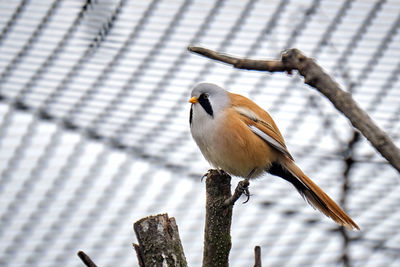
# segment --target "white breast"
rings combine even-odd
[[[213,118],[209,115],[198,105],[193,105],[193,112],[192,123],[190,129],[193,137],[203,155],[213,166],[217,168],[219,167],[216,161],[215,155],[219,152],[214,150],[217,149],[218,135],[217,137],[218,128],[221,124],[219,122],[222,118],[221,114],[213,117]]]

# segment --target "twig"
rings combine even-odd
[[[97,267],[97,265],[91,260],[89,256],[82,251],[79,251],[77,254],[78,256],[87,267]]]
[[[254,250],[255,254],[255,262],[254,267],[262,267],[261,258],[261,250],[260,246],[255,246]]]
[[[287,71],[286,66],[279,60],[255,60],[244,58],[239,58],[225,54],[219,53],[206,48],[200,47],[189,46],[188,49],[190,51],[204,56],[212,59],[230,64],[239,69],[256,70],[262,71],[277,72]]]
[[[329,99],[335,107],[345,115],[349,119],[353,126],[359,130],[370,142],[389,162],[399,173],[400,171],[400,150],[385,132],[378,127],[364,110],[359,107],[350,94],[342,90],[337,82],[336,82],[311,58],[305,56],[302,52],[297,49],[289,49],[282,52],[280,60],[254,60],[236,57],[216,52],[206,48],[189,46],[188,50],[212,59],[230,64],[239,69],[255,70],[273,72],[286,72],[290,73],[296,69],[304,78],[305,83],[315,88]]]

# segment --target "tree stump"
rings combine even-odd
[[[134,230],[139,243],[139,245],[133,244],[136,251],[140,267],[158,267],[169,266],[186,267],[187,264],[180,238],[177,225],[175,220],[173,217],[169,218],[167,214],[161,214],[159,215],[146,217],[134,223]]]

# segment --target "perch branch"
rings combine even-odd
[[[206,212],[204,238],[203,267],[224,266],[229,266],[229,254],[231,247],[231,239],[230,232],[232,216],[232,205],[226,206],[224,204],[225,200],[231,197],[231,177],[225,173],[222,174],[216,170],[210,170],[207,175],[206,182]]]
[[[240,58],[216,52],[206,48],[189,46],[188,50],[206,57],[232,65],[236,68],[242,69],[275,72],[286,72],[290,73],[296,69],[304,78],[304,82],[313,87],[328,98],[336,108],[348,118],[354,127],[362,133],[382,156],[386,158],[395,169],[400,173],[400,150],[383,130],[379,128],[365,111],[355,102],[350,94],[341,89],[338,83],[333,80],[313,59],[305,56],[302,52],[297,49],[289,49],[282,52],[280,60],[253,60],[244,58]]]
[[[189,46],[188,49],[190,51],[204,56],[212,59],[226,63],[232,65],[236,68],[241,69],[254,70],[274,72],[278,72],[287,71],[286,67],[281,60],[255,60],[244,58],[239,58],[225,54],[219,53],[206,48],[200,47]]]

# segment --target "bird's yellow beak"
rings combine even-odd
[[[198,98],[197,97],[193,97],[189,99],[189,102],[193,104],[197,103],[198,102]]]

